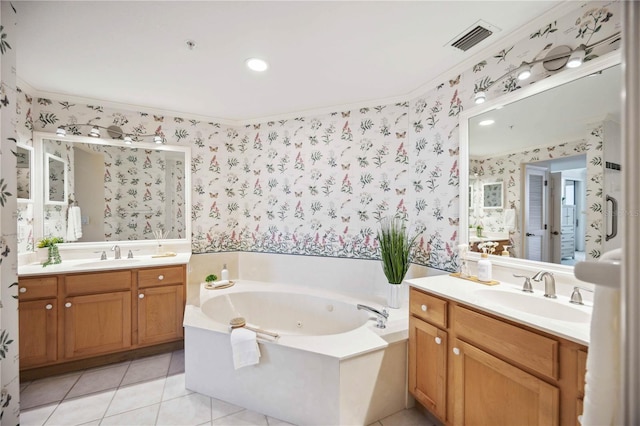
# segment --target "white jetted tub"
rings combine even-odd
[[[356,308],[358,302],[382,310],[381,300],[365,300],[303,287],[244,281],[240,281],[230,288],[222,290],[200,290],[200,306],[188,305],[185,312],[185,365],[186,385],[188,389],[299,425],[366,425],[407,407],[406,371],[408,320],[407,309],[391,310],[386,329],[375,328],[375,315]],[[280,334],[278,339],[266,338],[258,340],[262,357],[257,365],[234,370],[230,343],[229,320],[243,316],[249,325]]]

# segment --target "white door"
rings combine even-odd
[[[540,261],[549,262],[549,258],[547,220],[547,191],[548,169],[543,167],[529,165],[525,165],[524,170],[524,188],[523,192],[524,210],[523,255],[525,259]]]
[[[557,172],[555,173],[550,173],[550,211],[551,211],[549,224],[551,253],[550,254],[551,262],[561,264],[562,256],[562,223],[561,215],[562,205],[562,172]]]

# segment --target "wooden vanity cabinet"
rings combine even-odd
[[[185,269],[179,265],[174,267],[152,268],[139,271],[138,276],[137,308],[138,328],[138,345],[149,345],[183,338],[183,333],[184,295]]]
[[[25,370],[82,360],[95,359],[140,348],[149,351],[151,346],[181,341],[183,334],[182,322],[184,309],[186,274],[186,264],[165,267],[113,270],[96,272],[19,278],[20,369]]]
[[[586,357],[586,347],[500,318],[411,287],[410,296],[409,361],[409,389],[419,403],[447,424],[455,425],[472,424],[513,425],[575,425],[581,408],[584,378],[584,369],[581,365]],[[431,314],[444,306],[444,315],[438,314],[435,321],[426,315],[429,299],[436,307]],[[437,346],[436,337],[441,342]]]
[[[39,278],[27,278],[19,280],[19,341],[20,361],[21,367],[29,367],[58,361],[57,360],[58,322],[57,277]]]
[[[127,349],[132,346],[131,333],[131,298],[132,272],[127,270],[71,275],[67,275],[65,279],[64,318],[64,353],[66,359],[106,354]]]

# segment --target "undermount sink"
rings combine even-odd
[[[568,301],[560,301],[553,299],[545,298],[541,295],[512,291],[508,291],[493,289],[478,289],[475,293],[479,298],[488,303],[502,307],[515,310],[549,319],[580,323],[589,322],[591,318],[590,314],[576,307],[570,305]]]
[[[121,267],[135,264],[135,263],[139,262],[139,259],[133,258],[127,258],[123,259],[113,259],[101,260],[86,262],[77,263],[75,266],[84,268],[101,267]]]

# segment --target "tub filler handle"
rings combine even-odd
[[[368,311],[376,315],[376,328],[386,328],[386,321],[389,315],[386,309],[383,309],[382,312],[376,309],[366,305],[361,304],[357,304],[357,310],[363,310]]]

